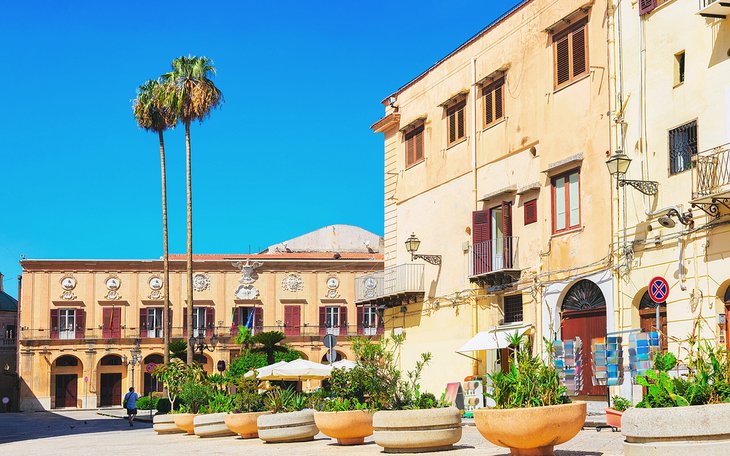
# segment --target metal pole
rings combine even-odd
[[[655,313],[656,319],[656,331],[659,333],[661,329],[660,322],[660,304],[656,303]],[[662,349],[661,342],[661,338],[659,338],[660,349]]]

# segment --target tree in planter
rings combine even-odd
[[[268,331],[259,333],[252,337],[252,341],[254,344],[253,352],[264,353],[266,356],[267,365],[273,364],[275,361],[275,353],[283,353],[289,351],[289,348],[284,344],[282,342],[286,337],[282,331]]]
[[[175,402],[180,394],[184,385],[189,382],[201,382],[205,374],[199,365],[186,365],[182,360],[176,359],[172,359],[169,363],[156,367],[152,374],[153,377],[162,382],[165,387],[168,399],[170,402],[171,410],[174,411]]]
[[[179,410],[183,413],[191,413],[196,414],[200,412],[201,408],[208,403],[212,395],[212,391],[209,385],[198,381],[190,380],[182,384],[179,395],[182,402]]]

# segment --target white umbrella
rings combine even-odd
[[[270,376],[274,368],[287,364],[287,361],[280,361],[273,364],[257,369],[256,370],[258,379],[263,380],[267,377]],[[245,372],[244,377],[249,377],[253,376],[254,371],[250,371],[246,373]]]
[[[270,375],[267,379],[318,379],[329,378],[333,367],[306,360],[298,359],[282,365],[275,367]]]
[[[350,370],[356,366],[356,362],[349,360],[341,360],[336,362],[335,362],[331,365],[333,369],[334,368]]]

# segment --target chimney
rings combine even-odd
[[[4,277],[2,273],[0,271],[0,292],[3,292],[3,281]]]

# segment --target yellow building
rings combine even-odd
[[[19,347],[22,410],[32,410],[71,407],[89,408],[120,405],[122,394],[132,384],[143,394],[161,389],[147,372],[163,361],[162,322],[164,295],[168,288],[162,281],[162,260],[26,260],[21,261],[22,271]],[[355,275],[382,269],[382,238],[359,228],[345,225],[333,225],[270,247],[260,254],[244,255],[196,255],[194,259],[194,313],[188,317],[186,308],[185,260],[183,255],[172,256],[170,286],[172,339],[188,340],[185,321],[192,316],[195,337],[201,335],[213,350],[195,356],[209,373],[215,371],[220,360],[228,363],[240,351],[231,338],[238,325],[250,323],[254,332],[278,330],[287,334],[286,342],[313,361],[325,361],[326,351],[320,340],[328,333],[338,335],[337,357],[352,358],[347,335],[376,336],[383,332],[374,308],[355,308]]]
[[[661,276],[668,281],[670,290],[666,304],[660,307],[660,329],[665,334],[664,347],[682,357],[696,317],[704,318],[701,337],[723,344],[728,344],[727,321],[730,298],[730,203],[730,47],[730,6],[725,2],[703,0],[695,1],[622,2],[617,10],[612,4],[608,20],[616,24],[610,35],[612,62],[612,119],[611,150],[623,150],[632,161],[623,179],[645,182],[619,187],[613,191],[614,206],[616,293],[616,329],[657,328],[655,305],[646,293],[652,277]]]
[[[524,1],[383,101],[386,115],[371,127],[385,138],[385,271],[381,274],[362,275],[357,282],[357,303],[385,307],[385,327],[407,335],[400,356],[404,368],[411,368],[421,352],[433,352],[433,366],[425,371],[424,385],[431,391],[440,392],[447,383],[502,368],[508,333],[526,332],[540,349],[543,337],[588,338],[606,335],[606,328],[615,326],[611,256],[611,186],[605,163],[609,149],[609,77],[606,47],[607,29],[605,9],[592,1],[560,0]],[[413,258],[405,246],[412,233],[421,242]],[[583,395],[604,395],[605,389],[592,387],[587,376]]]

